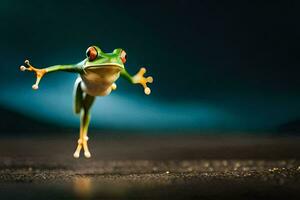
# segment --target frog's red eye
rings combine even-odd
[[[95,47],[92,46],[88,48],[86,52],[86,56],[88,57],[89,61],[92,61],[96,59],[98,54],[98,53]]]
[[[127,58],[127,55],[125,51],[123,49],[120,55],[120,57],[123,63],[125,63]]]

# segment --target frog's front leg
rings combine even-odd
[[[36,90],[37,88],[38,90],[38,85],[41,79],[47,72],[47,70],[45,69],[38,69],[34,67],[30,64],[29,60],[25,60],[25,64],[29,67],[22,66],[24,65],[20,66],[20,70],[23,71],[32,71],[36,73],[36,81],[34,85],[32,85],[32,88]]]
[[[147,83],[151,83],[153,82],[153,78],[151,76],[145,77],[144,76],[145,72],[146,74],[146,70],[143,66],[143,68],[140,68],[139,72],[136,75],[132,76],[124,69],[121,72],[122,77],[123,77],[129,81],[134,84],[140,84],[142,85],[144,89],[144,93],[147,95],[149,95],[151,93],[151,89],[147,86]]]
[[[23,66],[25,65],[20,66],[20,70],[23,71],[28,71],[35,72],[36,76],[36,81],[34,85],[32,85],[32,88],[36,90],[37,90],[41,79],[47,73],[59,71],[73,72],[80,73],[82,72],[82,67],[81,69],[80,65],[55,65],[50,67],[39,69],[34,67],[30,64],[29,60],[25,60],[25,62],[24,62],[27,67]]]

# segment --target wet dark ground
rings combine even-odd
[[[90,146],[92,158],[88,159],[82,158],[75,160],[72,156],[77,140],[76,136],[72,137],[61,137],[57,135],[50,137],[37,137],[1,138],[0,143],[0,199],[300,199],[300,137],[276,137],[266,136],[262,137],[246,136],[166,136],[129,136],[111,135],[98,136],[91,135]]]

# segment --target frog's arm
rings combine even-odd
[[[137,74],[133,76],[132,76],[127,72],[125,68],[121,71],[121,76],[130,82],[130,83],[135,84],[141,84],[144,88],[144,93],[148,95],[152,92],[151,91],[149,87],[148,88],[147,83],[151,83],[153,82],[153,78],[151,76],[147,77],[144,77],[145,72],[146,74],[146,70],[145,68],[141,68]]]
[[[82,71],[81,65],[56,65],[45,68],[39,69],[34,67],[30,64],[28,60],[25,60],[25,64],[29,67],[21,66],[20,65],[20,70],[23,71],[31,71],[35,72],[37,78],[35,84],[31,87],[34,89],[38,89],[38,86],[41,79],[46,73],[49,73],[59,71],[64,71],[68,72],[81,73]]]

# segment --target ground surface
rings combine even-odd
[[[91,136],[90,145],[92,156],[91,160],[82,158],[75,160],[72,156],[76,143],[76,137],[56,137],[4,138],[0,139],[0,189],[1,199],[300,199],[300,151],[299,138],[284,137],[218,136],[211,137],[205,136],[132,136],[128,137],[118,136],[98,136]]]

